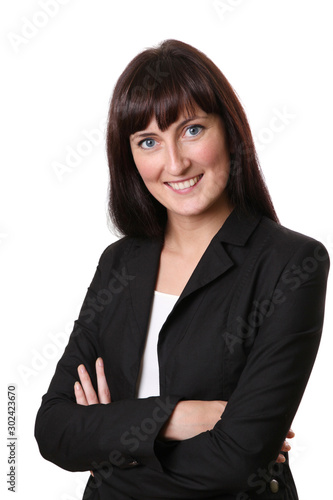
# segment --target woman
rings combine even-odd
[[[293,437],[289,430],[313,366],[321,334],[329,260],[322,243],[280,226],[259,168],[251,133],[242,106],[222,73],[204,54],[184,43],[170,39],[157,48],[145,50],[129,64],[117,82],[110,107],[107,141],[110,176],[110,212],[113,222],[124,237],[103,251],[66,349],[42,403],[36,422],[36,437],[43,457],[70,471],[91,471],[84,499],[297,499],[297,495],[288,462],[286,436]]]

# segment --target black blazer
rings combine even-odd
[[[72,471],[94,471],[87,485],[84,499],[208,499],[237,500],[259,499],[295,500],[297,495],[288,463],[276,465],[275,461],[298,407],[314,362],[321,335],[329,260],[326,249],[317,241],[287,229],[260,215],[245,216],[234,210],[209,245],[160,332],[158,347],[160,374],[160,395],[144,399],[135,399],[136,385],[145,339],[162,245],[161,241],[126,237],[110,245],[102,254],[71,336],[37,416],[35,432],[42,456],[63,468]],[[156,436],[180,399],[227,400],[228,406],[214,429],[184,441],[161,442]],[[112,400],[110,405],[79,406],[75,402],[73,386],[77,378],[77,366],[84,362],[96,387],[94,364],[98,355],[103,357]]]

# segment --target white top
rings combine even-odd
[[[159,369],[157,347],[159,333],[164,323],[179,297],[178,296],[155,291],[153,300],[148,329],[147,337],[141,364],[141,368],[138,379],[137,386],[137,398],[144,398],[152,396],[157,396],[160,394],[159,377]]]

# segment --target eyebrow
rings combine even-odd
[[[156,136],[158,134],[155,132],[146,132],[142,131],[141,133],[140,131],[135,133],[130,137],[132,140],[140,138],[144,138]],[[209,116],[200,116],[194,115],[182,121],[177,127],[177,129],[181,128],[189,122],[195,120],[200,119],[200,120],[209,118],[207,117]]]

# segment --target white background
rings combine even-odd
[[[15,0],[1,3],[1,183],[0,240],[2,341],[7,343],[2,355],[0,471],[1,498],[14,498],[7,490],[6,387],[10,382],[18,385],[18,468],[17,499],[77,500],[89,473],[69,473],[42,459],[33,436],[35,415],[54,371],[102,252],[116,238],[107,227],[106,206],[108,177],[103,138],[95,129],[104,129],[110,96],[117,78],[126,65],[138,52],[167,38],[176,38],[200,48],[220,67],[235,89],[245,107],[258,146],[261,165],[282,224],[321,240],[332,254],[333,249],[332,204],[332,49],[331,2],[322,0],[237,0],[215,1],[87,0],[44,0]],[[332,439],[331,425],[332,341],[332,291],[329,287],[323,340],[313,373],[293,426],[296,434],[291,455],[292,467],[301,500],[327,498],[331,489],[331,459]],[[268,130],[277,111],[287,116],[278,133]],[[59,176],[54,165],[64,164],[68,171]],[[70,165],[70,152],[80,151]],[[96,142],[87,144],[87,133]]]

